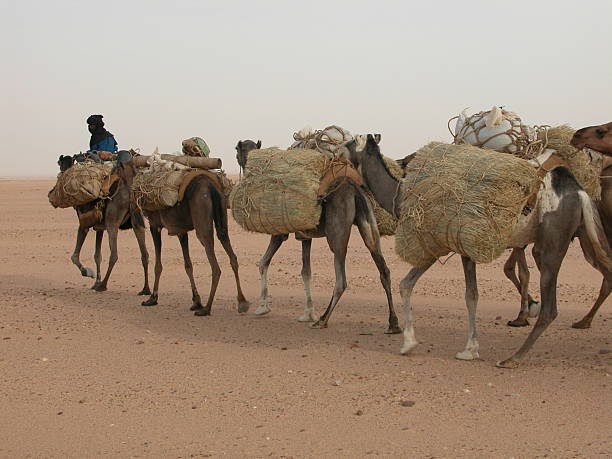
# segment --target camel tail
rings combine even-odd
[[[597,261],[608,270],[612,270],[612,260],[610,256],[611,251],[599,213],[594,203],[585,191],[581,190],[579,193],[583,215],[583,220],[588,238],[593,247]]]
[[[210,184],[210,193],[212,198],[213,210],[213,218],[218,239],[223,241],[228,239],[228,223],[225,199],[214,185]]]

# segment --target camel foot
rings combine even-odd
[[[317,329],[322,329],[327,328],[327,323],[321,319],[318,320],[312,324],[311,324],[310,328]]]
[[[204,308],[202,304],[198,302],[193,304],[192,305],[190,308],[191,311],[196,311],[200,310]]]
[[[98,292],[102,292],[107,291],[107,287],[105,284],[101,283],[97,283],[91,288],[95,291]]]
[[[315,320],[314,314],[313,311],[308,311],[310,312],[306,312],[302,315],[297,318],[297,321],[303,323],[310,322],[314,322]]]
[[[583,318],[583,319],[579,321],[572,324],[572,328],[579,329],[587,329],[591,328],[591,320],[586,318]]]
[[[154,294],[152,295],[151,295],[149,299],[141,303],[141,306],[145,306],[146,307],[150,306],[154,306],[158,304],[158,296]]]
[[[80,267],[80,272],[83,277],[86,277],[95,278],[95,274],[94,272],[91,268],[83,267],[81,269]]]
[[[469,361],[470,360],[474,360],[479,358],[479,354],[477,350],[469,350],[465,350],[457,353],[456,355],[456,359]]]
[[[151,293],[150,288],[148,287],[144,287],[141,291],[136,294],[139,296],[143,296],[152,294]]]
[[[509,320],[507,323],[507,325],[511,327],[523,327],[528,326],[530,325],[527,319],[523,318],[518,318],[510,322]]]
[[[266,304],[263,304],[259,305],[255,312],[255,315],[260,316],[262,316],[269,313],[271,311],[270,307]]]
[[[498,368],[515,369],[519,367],[520,363],[512,358],[509,358],[509,359],[502,361],[497,362],[496,365]]]
[[[541,305],[540,302],[530,302],[529,305],[529,317],[534,318],[538,317],[539,314],[541,309]]]
[[[250,307],[250,303],[248,301],[244,300],[242,301],[240,301],[238,305],[238,312],[241,313],[247,313]]]
[[[397,325],[389,325],[389,326],[385,331],[384,333],[387,334],[398,334],[402,333],[402,329]]]
[[[210,316],[211,314],[211,307],[208,307],[204,308],[203,306],[203,308],[195,310],[194,315],[197,316]]]
[[[400,350],[400,355],[405,355],[409,353],[418,346],[418,342],[414,341],[412,342],[404,342]]]

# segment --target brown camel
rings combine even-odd
[[[576,131],[570,143],[576,148],[581,149],[586,147],[608,156],[612,156],[612,122],[596,126],[585,127]]]
[[[402,333],[393,306],[390,279],[390,273],[381,250],[379,232],[370,202],[361,188],[348,181],[337,182],[330,187],[331,191],[324,201],[321,219],[317,228],[311,231],[295,233],[296,238],[302,242],[302,269],[301,273],[305,289],[306,301],[303,315],[297,319],[301,322],[310,322],[315,320],[310,287],[311,276],[310,255],[312,238],[326,237],[329,246],[334,255],[334,261],[336,282],[330,302],[325,312],[311,327],[316,328],[325,328],[335,308],[347,286],[345,262],[352,225],[355,224],[380,273],[380,279],[386,294],[389,309],[388,328],[385,333]],[[261,281],[261,291],[260,304],[256,312],[257,316],[270,312],[267,276],[269,266],[274,255],[289,235],[271,235],[269,246],[259,262]],[[239,141],[236,147],[238,162],[241,168],[245,167],[249,150],[261,148],[261,140],[257,143],[250,140]]]
[[[91,288],[96,291],[106,291],[109,279],[114,266],[118,259],[117,242],[118,230],[132,228],[136,237],[139,246],[144,274],[144,285],[138,295],[150,295],[150,290],[148,280],[148,252],[146,246],[144,221],[142,215],[139,211],[130,211],[131,194],[129,185],[122,179],[113,184],[110,190],[109,197],[104,206],[102,220],[92,227],[96,232],[96,239],[94,259],[96,264],[95,282]],[[80,261],[80,252],[89,231],[89,227],[78,227],[76,246],[70,260],[77,266],[83,277],[94,277],[93,271],[89,268],[83,266]],[[109,238],[110,254],[108,268],[105,276],[101,280],[101,253],[104,231],[108,232]],[[61,155],[58,161],[61,173],[72,167],[75,162],[74,157]],[[99,200],[77,207],[77,212],[92,210],[97,204]],[[116,167],[121,168],[120,162]]]
[[[609,257],[610,250],[597,211],[587,194],[583,191],[567,168],[558,167],[546,175],[534,209],[530,215],[531,221],[522,226],[520,238],[513,234],[513,244],[520,239],[516,247],[524,247],[525,241],[534,243],[533,254],[541,274],[540,284],[542,295],[542,307],[537,322],[522,346],[512,357],[496,364],[501,367],[515,368],[537,339],[557,315],[556,294],[556,284],[559,269],[573,236],[577,234],[590,258],[598,260],[597,265],[606,267],[602,271],[608,282],[612,282],[612,261]],[[347,144],[351,160],[361,171],[365,183],[381,206],[394,215],[399,216],[399,203],[396,199],[399,183],[387,169],[374,136],[368,135],[363,145],[352,141]],[[476,263],[468,257],[462,256],[466,287],[465,295],[468,312],[468,340],[465,350],[455,355],[458,359],[471,360],[479,357],[475,320],[478,295],[476,276]],[[426,265],[413,268],[400,284],[400,290],[404,304],[406,322],[404,332],[404,343],[401,349],[402,354],[410,352],[418,343],[415,339],[412,316],[411,295],[416,282],[436,261],[432,261]]]
[[[238,261],[231,244],[228,232],[226,199],[223,193],[219,191],[212,179],[205,175],[199,175],[193,179],[187,187],[183,200],[173,207],[157,211],[145,211],[145,216],[149,219],[151,233],[155,247],[155,278],[153,291],[149,299],[143,302],[141,306],[152,306],[158,304],[158,290],[162,271],[161,252],[162,243],[161,230],[165,227],[171,235],[177,235],[181,245],[185,269],[191,285],[192,293],[192,302],[191,309],[196,316],[209,316],[221,274],[221,272],[214,250],[214,237],[213,222],[216,229],[217,236],[229,258],[236,282],[238,305],[238,313],[248,312],[249,304],[242,292],[238,270]],[[195,229],[196,236],[205,249],[212,272],[212,277],[209,295],[205,306],[203,306],[194,280],[192,263],[189,252],[188,233]],[[137,172],[132,162],[128,162],[121,170],[122,178],[131,185]]]
[[[521,296],[521,308],[516,319],[508,322],[508,326],[520,327],[529,325],[528,317],[537,317],[539,309],[539,303],[532,299],[528,292],[529,272],[525,257],[524,248],[516,248],[511,254],[504,267],[505,274],[515,285]],[[602,192],[601,199],[596,204],[609,245],[612,246],[612,158],[605,157],[602,175],[600,180]],[[572,324],[572,328],[583,329],[590,328],[592,321],[598,310],[612,291],[612,287],[604,276],[598,297],[589,312],[579,321]],[[585,256],[588,262],[592,264],[598,262],[589,258],[586,251]],[[518,262],[518,280],[515,273],[515,266]]]

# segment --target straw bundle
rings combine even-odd
[[[85,204],[101,197],[101,193],[103,181],[111,175],[112,166],[90,162],[86,163],[76,163],[67,170],[59,174],[56,185],[48,194],[49,201],[53,207],[66,208]]]
[[[178,163],[188,167],[206,169],[219,169],[222,165],[221,159],[219,158],[200,157],[179,155],[160,154],[162,160],[170,161]],[[140,155],[133,158],[133,162],[136,167],[149,167],[155,156]]]
[[[329,162],[325,155],[313,150],[299,149],[288,150],[270,149],[251,150],[246,166],[244,178],[235,185],[230,197],[232,213],[235,220],[246,230],[269,234],[285,234],[313,229],[318,225],[321,215],[321,206],[318,200],[318,191],[321,178]]]
[[[395,234],[398,222],[396,218],[379,205],[372,193],[368,191],[367,194],[370,199],[377,222],[378,229],[381,236],[390,236]],[[382,156],[389,170],[394,177],[401,180],[403,175],[403,171],[396,161],[390,158]]]
[[[402,259],[415,266],[419,266],[452,252],[468,256],[474,261],[480,263],[490,262],[499,256],[506,247],[515,224],[527,200],[540,186],[535,168],[527,162],[511,155],[485,150],[469,145],[451,145],[433,142],[418,150],[415,159],[406,167],[406,178],[402,185],[399,198],[401,202],[400,219],[396,234],[396,252]]]
[[[135,175],[132,186],[133,199],[135,203],[140,209],[150,211],[155,211],[174,206],[178,202],[179,196],[179,188],[186,174],[191,169],[177,170],[170,170],[163,168],[152,168]]]
[[[548,141],[547,148],[555,150],[557,155],[563,159],[579,183],[585,190],[589,194],[592,199],[597,200],[601,199],[600,177],[602,168],[602,159],[601,155],[597,155],[597,159],[593,160],[589,154],[584,150],[578,150],[571,145],[570,141],[576,131],[569,126],[565,125],[549,128],[546,134]]]

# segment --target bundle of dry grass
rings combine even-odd
[[[244,178],[235,185],[230,197],[232,213],[235,220],[246,230],[269,234],[285,234],[313,229],[318,225],[321,215],[321,205],[317,198],[321,178],[330,161],[326,156],[317,151],[304,149],[283,150],[275,149],[261,149],[249,152]]]
[[[372,193],[367,192],[367,194],[370,199],[377,222],[378,229],[381,236],[390,236],[395,234],[398,222],[398,220],[379,205]],[[384,157],[384,160],[389,170],[394,177],[401,180],[403,175],[403,171],[396,161],[388,157]]]
[[[557,154],[563,159],[579,183],[585,190],[589,194],[592,199],[597,200],[601,199],[600,177],[602,168],[602,159],[600,154],[596,159],[592,159],[590,155],[584,150],[578,150],[571,145],[570,141],[576,131],[567,125],[562,125],[557,127],[549,128],[546,133],[547,139],[547,148],[555,150]]]
[[[57,183],[54,187],[48,194],[49,201],[53,207],[65,208],[82,205],[102,197],[103,183],[111,176],[112,166],[90,162],[84,163],[76,163],[71,167],[58,175]]]
[[[210,169],[218,169],[222,167],[222,162],[220,158],[198,157],[182,155],[161,154],[160,157],[162,160],[175,162],[191,168]],[[136,167],[149,167],[154,160],[154,156],[140,155],[133,158],[133,162]]]
[[[396,234],[396,252],[401,258],[414,266],[419,266],[453,252],[468,256],[474,261],[480,263],[490,262],[499,256],[506,247],[514,226],[530,195],[538,190],[539,182],[535,168],[527,162],[511,155],[485,150],[469,145],[451,145],[433,142],[418,150],[415,159],[406,167],[406,178],[401,188],[401,215]]]
[[[179,198],[179,188],[185,176],[191,169],[175,170],[171,170],[153,167],[136,175],[134,178],[132,186],[133,199],[135,203],[140,209],[150,211],[156,211],[176,205]]]

